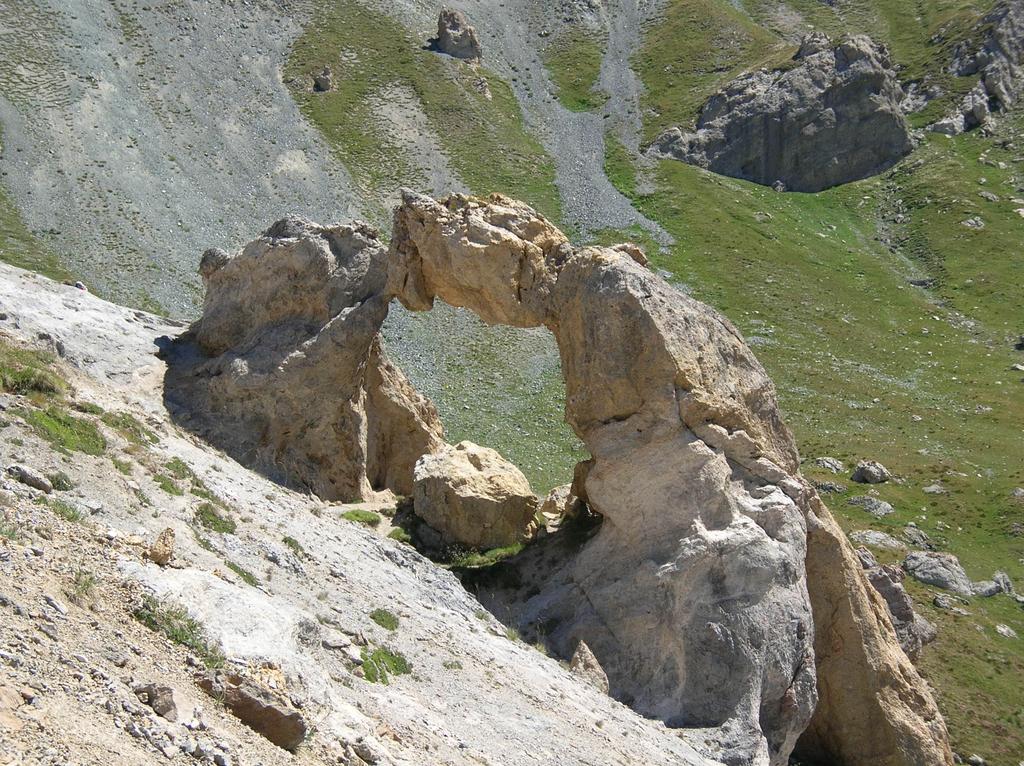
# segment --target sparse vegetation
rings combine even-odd
[[[85,607],[91,606],[95,597],[95,590],[97,582],[95,576],[87,570],[79,569],[76,572],[68,594],[69,599],[78,606]]]
[[[542,54],[543,60],[556,86],[560,102],[569,110],[584,112],[599,108],[606,102],[608,96],[596,90],[604,51],[603,41],[598,33],[577,25],[565,25],[546,45]]]
[[[184,496],[185,492],[175,481],[172,477],[162,473],[154,473],[153,479],[160,489],[166,493],[173,496]]]
[[[195,522],[204,528],[211,531],[224,534],[234,534],[236,530],[236,524],[233,519],[219,512],[217,508],[211,503],[205,502],[198,507],[195,514]]]
[[[381,522],[381,516],[374,512],[361,509],[352,509],[341,514],[342,519],[372,527],[378,526]]]
[[[284,536],[281,541],[297,556],[304,559],[307,555],[301,544],[294,538],[290,536]]]
[[[214,669],[224,666],[224,655],[209,642],[200,624],[181,606],[168,602],[161,602],[148,595],[143,597],[141,605],[134,610],[134,616],[138,621],[153,631],[161,634],[173,642],[185,647],[197,655],[207,668]]]
[[[72,415],[57,405],[51,405],[43,409],[19,409],[15,411],[39,436],[60,451],[67,452],[79,452],[90,455],[102,455],[106,448],[106,441],[93,422]]]
[[[371,612],[369,616],[377,624],[389,631],[396,631],[400,622],[398,616],[387,610],[382,608],[378,608]]]
[[[361,654],[363,662],[362,667],[365,679],[373,683],[389,684],[391,677],[411,673],[411,665],[401,653],[395,652],[383,647],[372,649],[368,647],[362,647]]]
[[[58,491],[69,491],[75,487],[75,485],[71,478],[63,471],[58,471],[47,475],[47,477],[54,489]]]
[[[85,517],[82,511],[77,505],[62,499],[57,498],[47,501],[48,507],[58,516],[67,521],[77,523],[82,521]]]
[[[158,443],[159,439],[155,434],[130,413],[126,412],[102,414],[102,421],[125,437],[131,443],[142,446]]]
[[[177,457],[174,457],[163,466],[176,478],[182,480],[191,479],[195,478],[195,474],[184,461]]]
[[[225,563],[227,567],[242,579],[247,584],[253,587],[258,587],[260,583],[259,579],[249,571],[233,561],[227,560]]]
[[[521,552],[524,546],[521,542],[510,546],[491,549],[484,551],[461,549],[455,549],[448,559],[448,566],[454,569],[476,569],[492,566]]]
[[[113,456],[111,456],[111,460],[116,469],[125,476],[131,475],[132,471],[130,462]]]

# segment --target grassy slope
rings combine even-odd
[[[998,148],[996,141],[974,135],[951,139],[933,137],[891,174],[815,195],[779,194],[755,185],[718,177],[678,163],[662,161],[647,177],[655,191],[638,197],[637,171],[626,150],[610,142],[605,165],[612,182],[676,237],[676,246],[653,258],[697,296],[724,311],[745,332],[779,386],[782,403],[805,456],[831,455],[851,462],[863,457],[878,458],[906,480],[877,490],[898,511],[880,523],[844,502],[862,489],[855,486],[829,502],[847,529],[873,527],[897,533],[911,519],[960,557],[972,578],[983,579],[1002,567],[1018,582],[1023,576],[1024,539],[1008,534],[1013,521],[1024,521],[1024,507],[1010,500],[1011,488],[1024,485],[1024,376],[1008,367],[1024,359],[1007,340],[1022,331],[1020,217],[1014,212],[1012,151]],[[972,618],[953,618],[932,608],[927,588],[912,588],[926,615],[940,624],[940,640],[926,651],[923,667],[937,687],[958,751],[983,753],[994,764],[1013,764],[1024,749],[1024,691],[1019,683],[1024,665],[1024,643],[995,635],[996,622],[1024,629],[1024,613],[1005,596],[971,604]],[[648,89],[646,136],[693,117],[702,100],[739,70],[762,65],[768,54],[765,34],[725,2],[677,0],[669,5],[666,22],[651,29],[634,62]],[[909,77],[933,71],[949,46],[928,43],[938,25],[964,29],[979,14],[961,0],[906,4],[876,0],[843,4],[833,30],[868,31],[886,41]],[[923,271],[940,279],[932,295],[909,285],[906,279]],[[818,3],[792,1],[818,23],[835,12]],[[880,222],[904,247],[895,256],[877,240]],[[988,223],[975,233],[960,222],[978,214]],[[926,495],[921,488],[939,479],[950,493]],[[902,202],[907,220],[894,224],[896,201]],[[1001,196],[995,204],[977,196],[985,188]],[[981,163],[982,156],[1006,168]],[[768,5],[748,0],[747,7]]]
[[[554,183],[554,167],[538,142],[524,128],[518,105],[507,83],[483,68],[477,69],[424,49],[424,43],[388,17],[349,0],[317,3],[316,16],[295,44],[286,69],[286,78],[293,78],[293,92],[306,118],[319,127],[368,198],[380,199],[408,180],[410,168],[374,118],[369,102],[384,87],[401,84],[414,92],[456,172],[475,193],[498,191],[531,201],[544,214],[556,220],[560,217],[560,202]],[[329,62],[334,70],[336,90],[326,94],[310,93],[310,74]],[[481,80],[485,80],[492,97],[488,99],[483,92]]]
[[[597,34],[581,27],[563,26],[546,44],[543,51],[543,60],[556,86],[560,102],[567,108],[574,111],[588,111],[599,108],[606,102],[607,96],[596,90],[604,51],[604,44]]]

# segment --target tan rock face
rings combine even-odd
[[[539,503],[522,471],[494,450],[464,441],[455,446],[449,446],[420,458],[414,469],[414,512],[442,535],[445,541],[483,549],[508,546],[528,539]]]
[[[842,763],[950,764],[944,725],[928,689],[901,650],[880,598],[868,587],[854,553],[814,491],[798,476],[795,443],[781,419],[773,385],[734,327],[711,309],[678,293],[622,249],[572,247],[556,228],[521,203],[497,196],[487,202],[455,195],[439,203],[408,192],[396,214],[389,287],[409,309],[427,309],[435,297],[477,312],[485,321],[550,328],[559,344],[567,396],[566,419],[594,456],[577,478],[577,492],[603,519],[599,531],[520,608],[525,623],[556,625],[547,638],[567,657],[583,639],[608,675],[612,695],[675,726],[709,728],[717,757],[728,763],[784,764],[815,712],[800,750]],[[818,706],[816,684],[824,691]]]
[[[232,456],[291,486],[303,486],[325,499],[358,500],[384,489],[410,495],[414,461],[442,445],[442,429],[434,406],[416,391],[386,357],[380,345],[379,330],[387,314],[389,299],[382,294],[386,279],[386,250],[368,225],[323,227],[298,218],[280,220],[236,256],[209,250],[199,268],[207,287],[203,316],[192,328],[195,345],[181,340],[168,354],[167,400],[173,414]]]

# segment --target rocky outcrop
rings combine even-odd
[[[899,104],[904,95],[885,50],[865,36],[855,36],[834,47],[823,34],[815,34],[805,38],[790,69],[771,71],[763,70],[742,75],[706,101],[693,132],[674,127],[657,138],[649,151],[655,156],[677,159],[721,174],[793,191],[813,192],[877,174],[899,161],[912,150],[910,131]]]
[[[906,575],[898,565],[881,565],[867,549],[860,547],[857,552],[870,583],[886,602],[892,622],[904,651],[911,660],[917,662],[921,649],[937,637],[937,628],[915,612],[912,601],[903,584]]]
[[[414,466],[414,512],[442,535],[444,542],[484,549],[508,546],[526,541],[531,531],[539,503],[522,471],[494,450],[464,441],[455,446],[447,446],[432,454],[424,455]]]
[[[287,699],[269,689],[263,688],[247,678],[232,673],[206,672],[197,676],[196,681],[201,688],[224,705],[234,715],[253,730],[283,749],[293,751],[305,740],[309,728],[300,710],[293,707]]]
[[[1000,2],[980,23],[979,27],[985,31],[983,41],[977,49],[963,44],[957,49],[951,69],[952,73],[961,77],[980,76],[976,85],[966,94],[957,110],[928,128],[935,132],[954,135],[986,124],[993,113],[1004,111],[1015,103],[1024,87],[1024,7],[1018,2]]]
[[[951,764],[944,724],[928,689],[900,647],[883,601],[865,580],[857,556],[812,488],[800,477],[794,439],[781,421],[773,385],[734,327],[712,309],[681,294],[620,249],[572,247],[564,235],[528,207],[497,195],[486,202],[457,195],[440,202],[407,192],[395,218],[389,288],[408,309],[428,310],[436,299],[471,309],[487,322],[550,329],[558,342],[566,388],[566,419],[592,454],[577,480],[577,493],[602,520],[596,532],[516,606],[521,622],[546,626],[548,646],[568,657],[583,640],[607,674],[611,695],[674,726],[702,728],[716,756],[727,764],[784,764],[810,720],[800,748],[808,757],[849,764]]]
[[[435,43],[437,50],[450,56],[469,61],[479,61],[482,56],[482,49],[475,28],[471,26],[465,14],[457,10],[445,8],[439,13],[437,36]]]
[[[910,553],[903,562],[903,568],[913,577],[922,583],[947,590],[962,596],[970,596],[974,594],[973,584],[955,556],[949,553],[916,551]]]
[[[364,224],[323,227],[299,218],[281,219],[234,257],[216,249],[205,253],[199,270],[207,287],[202,316],[189,333],[167,351],[169,366],[165,388],[168,407],[183,422],[237,459],[288,485],[304,487],[325,499],[355,500],[387,488],[403,495],[412,493],[412,467],[418,459],[442,445],[442,429],[435,409],[386,358],[378,335],[390,301],[382,292],[386,281],[386,251],[374,230]]]
[[[607,676],[600,664],[585,642],[580,641],[570,661],[570,669],[592,686],[606,695],[609,691],[609,684]]]

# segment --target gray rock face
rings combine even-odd
[[[903,568],[913,577],[923,583],[944,589],[963,596],[970,596],[974,594],[973,585],[960,564],[956,556],[947,553],[914,551],[907,555],[903,563]]]
[[[742,75],[708,100],[702,110],[693,133],[674,127],[657,138],[649,151],[656,156],[678,159],[718,173],[792,191],[813,192],[877,174],[899,161],[913,149],[909,128],[901,109],[902,91],[885,50],[864,36],[855,36],[833,47],[825,36],[817,34],[804,39],[792,68],[782,71],[760,71]]]
[[[206,692],[223,703],[235,716],[252,729],[283,749],[293,751],[302,743],[308,733],[308,726],[301,712],[293,707],[289,701],[268,689],[258,686],[250,680],[234,674],[206,672],[196,677],[197,684]]]
[[[439,13],[436,43],[437,49],[446,54],[458,58],[470,61],[479,61],[482,56],[482,49],[475,28],[470,25],[466,16],[461,11],[445,8]]]
[[[882,549],[898,551],[905,550],[906,546],[901,542],[895,538],[883,532],[872,530],[861,530],[850,533],[851,540],[861,545]]]
[[[415,513],[441,534],[445,541],[482,549],[501,547],[523,542],[528,538],[539,503],[526,478],[519,469],[494,450],[464,441],[453,447],[447,446],[432,454],[425,455],[415,463],[413,496]]]
[[[287,484],[305,487],[324,499],[354,500],[384,489],[411,495],[413,466],[418,458],[442,445],[442,431],[436,411],[388,361],[380,345],[379,330],[387,314],[389,301],[382,293],[386,279],[386,251],[373,229],[364,224],[322,227],[297,217],[278,221],[235,257],[216,249],[205,253],[199,270],[207,287],[202,318],[193,326],[190,335],[169,348],[165,397],[171,410],[185,424],[241,461]],[[334,404],[327,411],[322,406],[326,397]]]
[[[880,565],[871,553],[864,548],[859,548],[858,553],[870,583],[885,601],[902,648],[910,659],[916,662],[923,646],[937,638],[937,628],[915,612],[913,603],[903,584],[905,574],[900,567],[893,565]]]
[[[1024,6],[1016,0],[1009,0],[1000,3],[980,21],[979,27],[989,29],[982,43],[976,50],[963,45],[957,49],[951,69],[954,75],[965,77],[980,75],[978,83],[963,99],[957,110],[929,127],[933,131],[952,136],[988,123],[993,112],[1003,112],[1015,103],[1024,87]]]
[[[7,473],[13,478],[19,482],[47,494],[53,493],[53,485],[46,477],[34,470],[26,466],[17,464],[12,464],[7,469]]]

